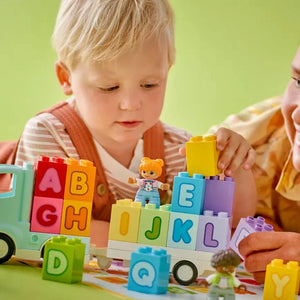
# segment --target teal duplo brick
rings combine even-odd
[[[50,241],[47,242],[45,246],[43,267],[42,274],[43,279],[56,281],[68,283],[72,283],[81,281],[83,273],[84,260],[85,252],[85,244],[83,244],[79,238],[68,239],[63,236],[59,236],[55,237],[52,237]]]
[[[138,248],[137,251],[131,254],[130,267],[128,279],[128,289],[139,292],[150,294],[163,294],[167,292],[168,288],[171,255],[168,255],[165,249],[160,249],[154,250],[150,247],[145,247],[141,248]]]
[[[170,213],[169,228],[167,242],[167,247],[186,249],[191,250],[195,250],[196,246],[197,235],[199,219],[198,215],[184,213],[172,212]]]
[[[171,207],[171,211],[175,212],[199,215],[202,214],[204,201],[205,187],[205,180],[204,176],[199,174],[195,174],[191,178],[187,172],[179,172],[177,177],[176,175],[174,179]]]

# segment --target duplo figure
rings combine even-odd
[[[143,157],[139,168],[139,172],[142,177],[141,179],[137,178],[129,177],[127,182],[131,184],[136,184],[140,187],[136,194],[135,201],[141,202],[143,207],[148,203],[152,203],[156,205],[156,208],[159,208],[160,204],[160,196],[158,191],[159,187],[162,190],[169,190],[169,184],[163,183],[154,179],[158,178],[161,175],[164,162],[162,159],[151,159],[147,157]]]
[[[234,275],[234,271],[240,262],[240,257],[234,252],[228,249],[226,250],[221,250],[216,253],[212,256],[211,263],[212,267],[216,269],[216,273],[209,276],[205,279],[198,281],[199,286],[203,284],[206,286],[210,285],[207,297],[208,300],[217,300],[221,297],[224,297],[224,300],[234,300],[235,298],[234,287],[237,287],[239,289],[243,288],[247,290],[246,286],[239,281]]]

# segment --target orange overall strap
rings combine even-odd
[[[148,157],[152,159],[156,159],[159,158],[164,160],[165,163],[164,142],[164,132],[162,124],[159,120],[155,125],[145,132],[143,137],[144,141],[144,156]],[[165,183],[166,172],[166,168],[164,163],[161,175],[157,180],[163,183]],[[164,195],[165,195],[166,191],[160,190],[159,189],[160,199],[163,199]]]
[[[64,125],[81,159],[87,159],[93,162],[96,168],[96,175],[93,208],[92,214],[94,219],[109,221],[111,213],[111,205],[116,202],[109,188],[108,184],[100,158],[91,134],[89,130],[83,121],[73,108],[66,102],[62,102],[47,110],[47,112],[51,113],[59,119]],[[164,159],[164,133],[162,124],[159,120],[155,125],[145,132],[144,137],[144,155],[153,158],[159,158]],[[157,179],[162,182],[165,182],[165,167],[163,167],[162,175]]]
[[[75,110],[66,102],[62,102],[47,110],[47,112],[51,113],[63,123],[79,155],[80,159],[86,159],[92,161],[96,168],[96,173],[94,197],[92,213],[94,219],[105,220],[109,221],[111,212],[111,206],[115,201],[112,194],[109,189],[107,181],[101,161],[90,131]]]
[[[155,125],[145,132],[143,137],[144,141],[144,156],[153,159],[157,159],[159,158],[165,160],[164,145],[164,132],[162,124],[159,120]],[[165,183],[165,175],[166,177],[165,164],[163,167],[161,176],[156,180],[158,180],[164,183]]]

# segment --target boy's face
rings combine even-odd
[[[97,63],[83,62],[77,65],[74,70],[69,72],[69,83],[76,100],[79,111],[83,119],[98,142],[107,149],[121,143],[136,143],[146,130],[153,126],[159,119],[163,106],[169,66],[166,46],[162,44],[160,45],[153,39],[148,39],[143,45],[132,50],[109,63]]]
[[[300,172],[300,47],[299,47],[291,67],[292,78],[287,87],[283,98],[282,109],[285,121],[285,126],[287,134],[292,146],[293,150],[293,164],[296,169]]]

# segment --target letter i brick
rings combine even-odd
[[[141,208],[141,202],[133,202],[132,199],[123,199],[121,200],[117,200],[117,203],[112,205],[112,210],[110,223],[109,236],[109,240],[115,240],[120,241],[131,242],[136,243],[138,238]]]

